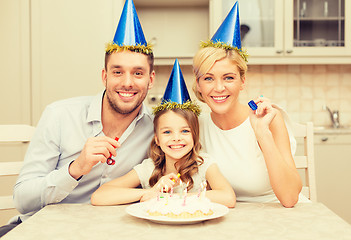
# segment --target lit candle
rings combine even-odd
[[[169,196],[168,191],[168,185],[165,186],[165,190],[166,194],[165,192],[166,200],[166,205],[168,205],[168,200]]]
[[[199,198],[203,187],[203,183],[201,181],[200,186],[200,188],[199,188],[197,197]]]
[[[163,188],[162,186],[160,193],[161,196],[159,197],[161,198],[165,197],[163,195]]]
[[[203,193],[203,197],[205,197],[207,188],[207,184],[206,179],[203,183],[203,189],[204,187]]]
[[[182,190],[183,185],[182,187],[183,184],[181,180],[179,180],[179,185],[181,190],[180,193],[180,198],[182,198],[183,192],[183,188]]]
[[[184,207],[186,205],[187,191],[187,187],[185,187],[184,192],[183,205]]]

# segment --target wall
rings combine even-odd
[[[285,109],[293,120],[299,122],[313,121],[315,125],[331,125],[329,113],[322,107],[326,105],[333,110],[339,110],[340,114],[340,121],[342,125],[351,125],[351,65],[249,65],[245,89],[240,96],[242,102],[246,102],[260,95],[264,95]],[[151,95],[162,95],[168,80],[171,71],[171,67],[161,66],[156,68],[157,76],[156,80],[157,84],[151,91]],[[181,68],[190,93],[193,94],[191,89],[194,79],[191,66],[182,66],[180,61]]]

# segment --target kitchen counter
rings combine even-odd
[[[314,128],[314,132],[316,135],[331,134],[351,134],[351,128],[350,126],[346,126],[338,128],[334,128],[330,126],[315,126]]]

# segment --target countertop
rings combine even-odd
[[[329,134],[335,135],[346,134],[351,134],[351,128],[350,126],[346,126],[338,128],[334,128],[330,126],[315,126],[314,129],[314,133],[318,135]]]

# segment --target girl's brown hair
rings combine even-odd
[[[180,160],[176,162],[175,166],[180,174],[180,178],[184,183],[189,183],[188,190],[192,189],[194,182],[191,176],[198,172],[198,167],[204,162],[203,158],[198,154],[201,149],[201,145],[199,139],[199,124],[197,115],[193,111],[189,110],[177,109],[169,109],[157,112],[154,119],[154,133],[157,137],[158,122],[160,117],[167,112],[172,111],[177,114],[183,117],[187,122],[190,128],[194,143],[194,146],[191,151],[187,154]],[[158,181],[165,173],[166,169],[165,158],[165,154],[161,149],[156,143],[154,138],[151,143],[150,152],[150,157],[154,162],[155,168],[150,178],[149,183],[151,187],[155,185]]]
[[[206,47],[200,49],[196,54],[193,59],[193,69],[196,79],[196,81],[193,86],[193,90],[196,96],[200,101],[204,102],[203,98],[201,94],[197,89],[197,83],[201,77],[209,71],[216,62],[221,60],[227,58],[233,62],[237,66],[240,73],[240,79],[244,79],[246,75],[247,69],[248,68],[246,62],[236,50],[227,49],[211,47]]]

